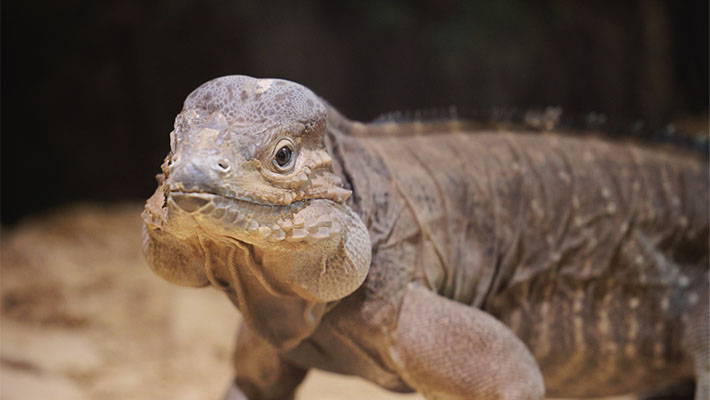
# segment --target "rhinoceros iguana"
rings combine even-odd
[[[595,138],[510,130],[473,130],[460,120],[367,124],[351,121],[303,86],[285,80],[227,76],[205,83],[189,95],[170,135],[170,147],[155,194],[148,200],[144,214],[144,251],[153,270],[168,281],[184,286],[213,286],[224,291],[244,317],[235,352],[236,378],[226,397],[234,399],[290,399],[309,368],[357,375],[396,392],[418,391],[429,399],[538,399],[546,396],[599,396],[632,392],[644,394],[694,380],[696,399],[709,399],[708,244],[708,168],[706,160],[693,154]]]

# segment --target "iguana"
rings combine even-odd
[[[396,392],[418,391],[428,399],[529,399],[645,393],[695,381],[695,399],[710,399],[708,283],[708,167],[704,158],[687,153],[589,137],[522,131],[471,130],[463,121],[369,123],[351,122],[307,88],[287,80],[226,76],[205,83],[188,96],[170,135],[170,152],[163,163],[158,188],[144,208],[144,251],[154,272],[174,284],[198,287],[211,285],[224,291],[244,317],[234,356],[236,376],[227,399],[289,399],[310,368],[357,375]]]

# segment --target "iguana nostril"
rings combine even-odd
[[[184,211],[190,213],[194,212],[200,209],[206,205],[210,200],[193,195],[173,193],[170,197],[177,206]]]
[[[229,171],[230,167],[228,163],[225,161],[224,160],[220,160],[217,164],[218,167],[224,172],[225,172]]]

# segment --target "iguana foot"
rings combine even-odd
[[[232,383],[227,390],[223,398],[225,400],[249,400],[243,392],[237,387],[236,383]]]
[[[239,329],[234,357],[234,364],[236,372],[236,377],[224,396],[225,400],[293,400],[296,388],[302,381],[307,373],[307,369],[296,366],[283,359],[277,350],[264,340],[254,334],[242,323]]]
[[[271,397],[267,398],[261,397],[248,397],[239,387],[236,382],[233,382],[227,390],[222,400],[262,400],[271,399]],[[294,400],[295,397],[293,392],[282,397],[273,397],[273,399],[286,400]]]

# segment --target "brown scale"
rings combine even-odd
[[[557,328],[554,334],[540,338],[540,329],[520,328],[516,331],[534,349],[551,347],[542,340],[554,342],[556,348],[545,354],[535,353],[546,377],[548,395],[555,395],[556,387],[565,388],[565,395],[574,395],[573,387],[579,387],[579,393],[591,394],[590,388],[602,386],[607,393],[632,391],[646,382],[657,382],[659,386],[679,375],[691,376],[692,368],[688,355],[680,352],[683,331],[680,310],[689,295],[682,290],[691,279],[702,281],[702,275],[707,273],[706,264],[679,265],[669,258],[679,247],[692,247],[685,238],[689,213],[703,214],[703,208],[681,209],[680,196],[684,195],[683,178],[696,182],[678,172],[684,161],[648,153],[641,154],[643,164],[628,165],[628,149],[604,149],[600,147],[615,145],[602,144],[583,151],[580,158],[588,167],[574,163],[571,171],[566,171],[577,184],[573,192],[580,204],[571,206],[576,222],[566,229],[565,241],[576,248],[576,236],[583,236],[588,245],[566,259],[565,266],[555,262],[561,248],[550,248],[533,258],[540,264],[524,259],[502,295],[507,300],[497,308],[494,300],[491,310],[506,318],[504,310],[516,305],[529,309],[531,299],[535,307],[533,286],[548,286],[539,297],[543,301],[556,303],[554,307],[544,306],[547,312],[553,312],[552,323]],[[532,214],[540,213],[534,205],[545,202],[554,185],[544,182],[529,191]],[[532,149],[532,164],[525,165],[539,177],[568,176],[554,173],[554,162],[550,160],[546,171],[534,158],[536,149]],[[550,230],[545,222],[529,218],[526,224],[530,240]],[[633,193],[634,185],[623,182],[624,175],[645,177],[638,194]],[[554,271],[537,279],[527,279],[526,267]],[[547,318],[534,310],[526,322],[533,326]],[[561,216],[565,209],[553,204],[542,211]],[[646,366],[660,359],[665,360],[662,370],[649,371]],[[695,252],[685,251],[683,256],[692,258],[692,254],[704,254],[701,244]],[[572,142],[566,151],[573,154],[575,145],[581,151],[581,144]],[[662,343],[660,358],[653,356],[657,343]],[[661,301],[668,296],[670,304],[662,311]],[[707,210],[702,219],[693,219],[700,227],[707,218]],[[639,240],[645,243],[646,257],[640,250]],[[660,330],[654,324],[659,320],[666,322]],[[683,196],[692,202],[695,195]]]
[[[534,134],[477,133],[413,136],[405,144],[395,139],[373,138],[362,141],[386,163],[398,192],[412,212],[431,251],[419,259],[433,289],[450,298],[485,308],[506,323],[529,345],[544,372],[548,395],[603,394],[633,391],[654,381],[659,386],[683,376],[692,377],[692,366],[689,356],[681,351],[684,329],[680,311],[689,298],[682,285],[707,273],[707,260],[693,260],[693,254],[707,254],[707,199],[701,198],[708,188],[689,188],[686,182],[705,181],[691,174],[707,174],[692,167],[693,159],[597,140]],[[466,276],[486,277],[472,284],[463,285]],[[417,157],[417,152],[426,146],[427,158]],[[431,280],[431,269],[439,272]]]

